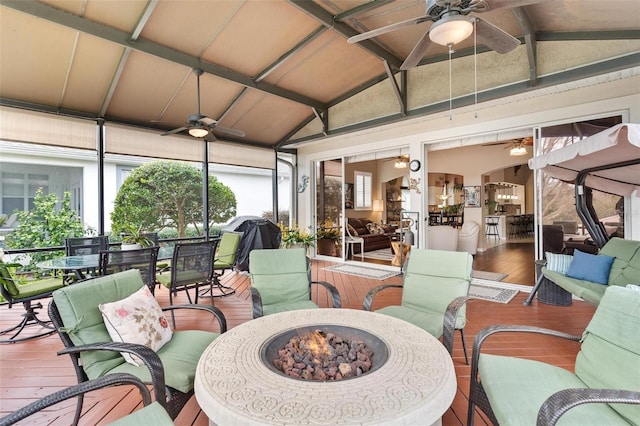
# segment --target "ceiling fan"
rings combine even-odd
[[[526,146],[533,146],[533,137],[526,137],[522,138],[511,140],[509,140],[484,144],[481,146],[485,146],[508,145],[503,149],[510,149],[510,156],[519,156],[527,154]]]
[[[187,125],[182,127],[177,128],[162,134],[162,136],[179,133],[187,130],[190,135],[197,138],[203,138],[208,135],[215,140],[211,132],[214,130],[236,136],[241,137],[247,136],[244,132],[239,130],[223,127],[218,125],[218,121],[206,116],[202,115],[200,111],[200,77],[203,73],[203,71],[195,68],[194,72],[197,78],[197,113],[189,115],[187,121]]]
[[[357,35],[349,38],[348,43],[355,43],[409,26],[429,21],[434,22],[418,42],[400,67],[403,70],[416,66],[423,57],[432,42],[446,46],[452,51],[452,46],[464,40],[472,34],[475,22],[477,40],[498,53],[503,54],[515,49],[520,44],[519,40],[496,26],[477,17],[467,17],[472,12],[478,13],[488,11],[493,2],[505,4],[513,7],[518,6],[522,3],[531,3],[531,1],[522,1],[504,2],[497,0],[426,0],[426,15],[393,24]]]

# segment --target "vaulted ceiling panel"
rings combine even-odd
[[[528,6],[527,12],[531,20],[535,22],[536,31],[574,31],[619,29],[638,29],[640,25],[640,1],[634,0],[618,0],[614,1],[556,1],[552,2],[553,7],[544,3]]]
[[[285,3],[266,1],[252,2],[244,2],[239,10],[229,21],[225,28],[216,37],[203,55],[205,60],[218,64],[251,77],[257,76],[270,65],[287,52],[295,47],[297,43],[318,28],[320,24],[314,19]]]
[[[74,54],[67,85],[62,103],[63,108],[71,110],[99,112],[107,94],[111,82],[124,49],[117,45],[95,37],[80,33]]]
[[[150,126],[160,115],[189,71],[186,67],[157,58],[153,56],[134,51],[130,54],[119,81],[115,92],[107,110],[106,116],[143,123]]]
[[[298,52],[288,61],[268,76],[265,81],[293,91],[303,93],[308,96],[323,102],[327,102],[363,83],[383,73],[384,68],[380,59],[369,54],[355,46],[347,44],[345,38],[327,31]]]
[[[209,45],[227,25],[229,20],[235,15],[242,6],[242,2],[224,1],[160,1],[155,8],[141,34],[143,38],[156,41],[162,45],[167,46],[196,57],[202,55]]]
[[[46,105],[59,106],[63,92],[67,72],[73,53],[76,32],[52,23],[15,11],[3,9],[0,15],[0,53],[2,57],[0,61],[0,96],[12,99],[17,99]],[[22,28],[31,28],[27,33]]]
[[[260,141],[268,145],[277,143],[294,128],[313,114],[309,107],[276,96],[264,94],[254,90],[248,90],[240,99],[234,108],[225,117],[225,126],[232,124],[234,128],[244,131],[247,135],[246,140]]]

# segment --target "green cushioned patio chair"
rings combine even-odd
[[[22,303],[25,312],[22,315],[22,320],[16,325],[0,331],[0,335],[12,335],[8,339],[0,340],[0,343],[15,343],[33,339],[49,335],[56,331],[48,319],[44,320],[38,317],[38,313],[36,310],[42,308],[41,300],[50,298],[53,291],[63,286],[64,283],[62,278],[53,278],[31,281],[21,284],[15,278],[11,273],[10,269],[22,265],[16,264],[8,264],[0,260],[0,293],[4,298],[9,309],[15,304]],[[41,326],[44,330],[40,332],[23,337],[18,337],[24,329],[29,326]]]
[[[173,420],[193,394],[196,366],[203,351],[220,333],[224,333],[227,328],[225,317],[220,310],[212,306],[194,305],[183,305],[163,307],[163,311],[178,309],[193,309],[208,312],[216,319],[219,325],[219,333],[200,330],[184,330],[174,331],[171,339],[156,352],[143,345],[113,342],[104,323],[103,318],[98,305],[121,300],[140,290],[145,285],[138,270],[132,269],[110,275],[99,277],[59,289],[53,293],[53,300],[49,306],[49,314],[65,346],[58,354],[70,354],[79,383],[114,373],[127,373],[132,374],[147,383],[155,383],[158,392],[155,396],[156,400],[166,400],[166,408]],[[144,361],[144,365],[137,366],[125,361],[120,352],[136,354]],[[74,422],[76,425],[82,411],[83,397],[79,395]]]
[[[341,308],[341,303],[338,291],[333,285],[327,282],[311,280],[310,262],[306,255],[306,250],[301,248],[293,249],[272,249],[254,250],[250,252],[249,266],[251,282],[250,293],[251,291],[253,319],[265,315],[292,310],[318,308],[317,304],[311,301],[311,284],[322,285],[330,294],[334,308]]]
[[[556,425],[639,425],[640,419],[640,291],[620,286],[609,286],[605,293],[582,337],[537,327],[513,325],[497,325],[486,327],[477,334],[473,346],[468,414],[468,425],[473,425],[476,406],[482,410],[494,424],[513,425]],[[511,333],[535,333],[582,343],[576,359],[574,372],[542,362],[522,358],[522,353],[515,357],[482,353],[482,346],[488,337],[506,332]]]
[[[470,253],[439,250],[416,249],[411,251],[406,267],[402,285],[386,284],[372,288],[367,294],[363,302],[363,309],[371,311],[374,298],[380,291],[390,288],[402,288],[401,305],[384,307],[375,311],[407,321],[425,330],[437,338],[442,336],[444,345],[451,355],[453,348],[453,338],[455,330],[460,331],[465,359],[468,365],[468,360],[463,330],[466,323],[466,303],[469,299],[467,296],[470,284],[473,258]]]
[[[234,270],[236,259],[243,233],[229,231],[223,233],[220,238],[218,247],[214,257],[212,278],[210,288],[202,292],[200,296],[217,297],[222,297],[231,295],[235,293],[235,289],[221,283],[220,279],[227,270]]]
[[[112,426],[136,426],[143,425],[166,426],[174,424],[163,405],[164,401],[160,400],[153,403],[147,385],[134,376],[125,373],[112,374],[93,380],[81,383],[48,395],[0,419],[0,426],[10,426],[37,413],[42,410],[60,403],[74,397],[107,387],[121,385],[134,385],[142,395],[143,408],[108,424]]]

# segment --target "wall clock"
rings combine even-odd
[[[421,164],[419,160],[418,160],[415,159],[411,161],[409,165],[411,171],[416,172],[420,170]]]

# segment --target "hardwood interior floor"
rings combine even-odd
[[[54,391],[77,383],[69,357],[55,355],[63,346],[57,334],[48,337],[22,343],[0,345],[0,417]],[[467,311],[468,322],[465,331],[466,346],[470,351],[475,334],[485,326],[498,323],[535,325],[559,330],[577,335],[581,334],[594,312],[594,307],[582,301],[574,301],[573,306],[561,307],[542,304],[536,300],[528,307],[521,305],[528,293],[521,292],[508,305],[478,300],[469,303]],[[511,336],[497,336],[485,345],[493,353],[529,357],[572,370],[579,345],[524,334]],[[136,391],[124,387],[115,387],[93,393],[86,397],[81,421],[83,425],[104,424],[129,413],[141,404]],[[344,308],[362,309],[362,301],[368,289],[383,283],[401,283],[401,277],[397,276],[381,281],[332,272],[324,269],[336,263],[317,259],[313,263],[313,279],[331,282],[339,288]],[[249,279],[246,273],[227,273],[222,282],[237,289],[236,294],[225,298],[217,298],[214,303],[225,313],[230,329],[251,319]],[[443,418],[443,425],[466,425],[470,369],[465,363],[460,338],[457,334],[454,344],[453,360],[458,382],[458,390],[452,405]],[[506,273],[522,285],[528,275],[523,266],[513,266],[523,254],[517,250],[503,258],[502,253],[489,250],[475,257],[474,265],[475,269]],[[75,407],[75,399],[43,411],[29,419],[25,424],[70,424]],[[208,420],[193,398],[176,419],[176,425],[208,425]],[[197,312],[177,316],[179,328],[208,328],[213,323]],[[4,304],[0,309],[0,328],[4,329],[18,322],[23,309],[19,305],[10,309]],[[385,305],[399,303],[400,290],[389,290],[376,297],[375,309]],[[318,291],[313,297],[321,307],[329,307],[329,300],[325,293]],[[163,288],[156,293],[161,306],[168,305],[168,292]],[[483,425],[488,423],[482,415],[475,414],[476,424]],[[179,294],[175,303],[186,303],[185,294]],[[206,299],[200,303],[210,303]]]

